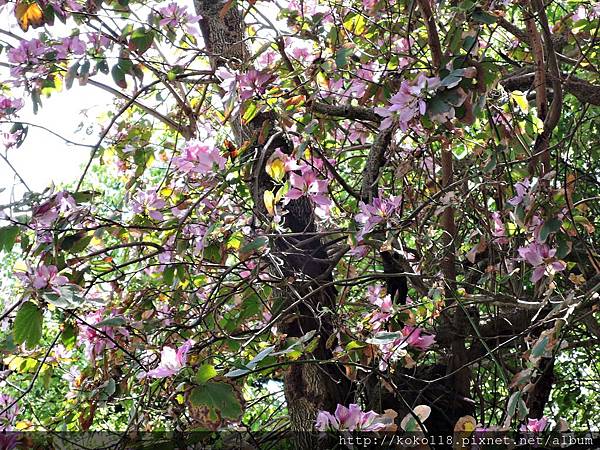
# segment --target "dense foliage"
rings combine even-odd
[[[9,430],[195,430],[199,429],[415,431],[423,427],[433,434],[480,429],[543,431],[550,429],[586,429],[600,422],[597,405],[600,263],[598,252],[600,105],[599,51],[600,5],[568,0],[454,0],[447,2],[392,0],[195,0],[195,4],[109,0],[0,0],[3,17],[10,17],[11,30],[0,30],[2,163],[8,164],[27,136],[28,125],[18,118],[23,108],[41,109],[46,96],[68,96],[72,84],[103,89],[114,104],[98,119],[102,129],[82,173],[72,185],[27,194],[0,209],[0,251],[5,259],[2,298],[0,426]]]

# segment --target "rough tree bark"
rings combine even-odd
[[[294,234],[293,238],[283,236],[274,240],[275,253],[284,263],[281,269],[291,285],[282,293],[285,307],[296,304],[288,316],[282,318],[279,326],[282,333],[292,337],[300,337],[315,329],[319,336],[318,347],[303,360],[323,361],[331,358],[332,354],[326,344],[334,329],[332,314],[321,314],[324,306],[335,312],[336,290],[331,286],[319,288],[332,281],[331,271],[325,246],[321,239],[315,238],[316,227],[313,204],[306,196],[288,203],[284,223]],[[287,371],[284,378],[284,388],[292,431],[313,431],[318,410],[333,410],[338,403],[344,403],[351,384],[337,365],[306,362],[292,365]],[[203,17],[200,24],[212,67],[216,68],[223,65],[248,70],[248,52],[243,42],[244,36],[242,15],[237,6],[210,0],[195,0],[196,11]],[[250,124],[241,124],[239,117],[233,117],[234,129],[239,146],[244,141],[249,141],[256,154],[249,186],[253,196],[255,217],[260,220],[269,216],[263,201],[265,191],[273,189],[274,185],[265,170],[265,164],[277,147],[287,154],[293,154],[293,148],[282,129],[278,130],[275,118],[267,114],[259,114]],[[308,433],[298,433],[298,448],[314,448],[318,445]],[[269,129],[269,133],[261,142],[258,138],[260,130]]]

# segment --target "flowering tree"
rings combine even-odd
[[[476,429],[520,429],[538,433],[552,426],[586,427],[584,406],[597,371],[599,266],[597,229],[600,83],[597,67],[600,7],[585,2],[497,1],[303,0],[195,0],[194,4],[127,1],[0,1],[15,30],[0,30],[3,76],[0,106],[4,164],[26,138],[28,125],[18,118],[25,105],[41,108],[44,96],[67,96],[73,83],[100,88],[115,99],[79,180],[69,187],[29,194],[1,208],[0,249],[11,255],[12,296],[3,300],[1,424],[8,429],[128,430],[209,429],[360,431],[426,430],[434,435]],[[36,413],[50,394],[61,401]],[[296,445],[316,449],[310,434]]]

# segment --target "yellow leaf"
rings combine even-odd
[[[366,24],[365,18],[361,15],[354,15],[350,14],[348,19],[344,20],[343,24],[345,29],[356,35],[361,35],[364,33]]]
[[[268,190],[264,192],[264,203],[267,210],[270,215],[273,216],[275,215],[275,197],[272,191]]]
[[[22,1],[15,6],[15,16],[21,29],[25,32],[29,29],[30,26],[35,29],[44,25],[45,21],[44,15],[42,10],[38,4],[34,2]]]
[[[270,177],[277,181],[281,181],[285,175],[285,165],[283,161],[279,159],[275,158],[267,163],[266,167],[266,171]]]
[[[523,92],[517,90],[511,93],[511,97],[523,112],[526,113],[529,111],[529,105],[526,96]]]

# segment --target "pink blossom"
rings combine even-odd
[[[266,72],[265,72],[252,69],[247,72],[239,76],[238,78],[240,89],[240,98],[242,101],[250,98],[256,95],[260,95],[266,93],[266,86],[272,76]]]
[[[257,61],[259,66],[263,68],[267,68],[271,66],[276,62],[279,57],[279,54],[270,48],[269,50],[267,50],[261,54]]]
[[[70,366],[69,371],[62,375],[62,379],[68,382],[69,386],[69,391],[66,395],[66,399],[71,399],[76,398],[77,394],[76,389],[80,386],[81,380],[81,373],[80,369],[76,366]]]
[[[187,174],[194,173],[204,175],[214,173],[215,166],[222,170],[225,166],[226,159],[220,154],[219,150],[212,146],[202,144],[197,141],[192,141],[185,146],[181,156],[172,158],[174,165],[182,172]]]
[[[19,129],[19,131],[12,133],[8,132],[4,132],[0,134],[0,140],[5,149],[7,150],[15,146],[19,141],[19,140],[22,133]],[[1,114],[0,117],[2,117]]]
[[[411,122],[420,115],[424,115],[426,111],[426,105],[425,98],[436,90],[440,83],[439,77],[427,77],[424,73],[420,73],[415,80],[410,81],[406,80],[402,81],[399,92],[394,95],[390,100],[390,106],[386,108],[377,107],[374,111],[384,118],[379,129],[386,129],[392,126],[395,120],[397,121],[402,131],[407,131]]]
[[[387,426],[379,420],[381,416],[373,411],[363,412],[357,404],[350,404],[348,408],[340,404],[338,404],[334,414],[324,411],[319,411],[317,415],[315,427],[319,431],[376,431],[381,430]]]
[[[178,373],[187,364],[187,356],[194,343],[192,340],[187,340],[183,345],[176,350],[171,347],[165,346],[161,351],[161,359],[158,367],[147,372],[139,374],[137,378],[143,378],[147,377],[156,378],[163,378],[172,376]]]
[[[499,212],[494,212],[492,215],[493,225],[492,236],[494,237],[494,241],[498,244],[502,245],[508,243],[508,239],[506,237],[506,232],[504,224],[502,221],[501,216]]]
[[[188,25],[196,23],[201,19],[201,16],[190,15],[187,11],[187,6],[178,6],[176,2],[172,2],[167,6],[160,9],[159,12],[163,18],[158,22],[161,27],[171,27],[186,26],[187,31],[194,34],[195,30]]]
[[[388,343],[377,344],[381,353],[381,358],[379,362],[379,369],[382,371],[386,371],[390,364],[407,355],[406,347],[408,346],[405,338],[398,338],[393,341]]]
[[[335,80],[329,77],[326,81],[326,85],[322,91],[322,95],[326,98],[331,97],[339,97],[343,95],[345,91],[344,88],[344,79],[342,78]]]
[[[521,260],[525,261],[535,268],[530,279],[533,283],[537,283],[545,274],[550,275],[563,270],[566,268],[565,262],[555,259],[556,249],[552,249],[546,244],[542,244],[537,242],[533,242],[527,246],[521,247],[518,250]]]
[[[194,245],[194,252],[196,255],[201,254],[204,248],[207,229],[206,225],[200,224],[186,224],[183,229],[184,234]]]
[[[55,13],[63,19],[67,18],[68,12],[77,12],[83,9],[82,5],[73,0],[44,0],[39,2],[43,7],[47,4],[51,6]]]
[[[86,50],[86,46],[84,42],[77,36],[63,38],[60,44],[53,46],[56,51],[56,59],[66,59],[69,54],[80,55],[85,54]]]
[[[372,326],[373,331],[377,332],[381,330],[386,322],[388,322],[392,315],[393,303],[390,295],[383,295],[383,288],[379,284],[374,286],[369,286],[367,290],[367,298],[370,303],[378,307],[378,310],[374,312],[369,322]]]
[[[34,229],[49,228],[61,215],[66,217],[72,214],[78,210],[76,202],[72,195],[66,191],[61,191],[45,202],[34,208],[30,224]]]
[[[19,412],[19,407],[14,398],[13,398],[7,394],[0,394],[0,430],[10,431],[14,425]],[[10,408],[7,407],[11,404]]]
[[[370,131],[364,126],[358,122],[353,122],[349,128],[348,139],[353,142],[359,142],[364,145],[368,140],[369,134],[370,136]]]
[[[575,13],[572,16],[572,18],[573,22],[577,22],[586,18],[588,14],[584,6],[579,6]]]
[[[511,205],[516,206],[522,203],[529,198],[528,192],[531,185],[529,179],[525,178],[524,180],[515,184],[516,196],[508,200]]]
[[[96,32],[92,33],[87,33],[87,39],[89,44],[93,47],[94,51],[98,53],[102,52],[107,49],[111,46],[111,42],[109,38],[104,34],[100,32]]]
[[[7,432],[9,433],[0,433],[0,448],[4,450],[11,450],[16,449],[20,441],[20,437],[21,437],[20,433],[14,432]],[[11,429],[7,427],[2,430],[9,431]],[[0,4],[1,6],[1,1]]]
[[[0,119],[6,117],[13,115],[13,114],[24,106],[24,101],[21,99],[11,99],[0,94]]]
[[[366,245],[358,245],[356,246],[351,248],[347,253],[347,255],[351,256],[360,257],[360,258],[364,257],[369,253],[370,249],[370,247]]]
[[[323,14],[323,23],[330,23],[333,19],[330,8],[322,4],[316,0],[290,0],[286,8],[293,11],[297,11],[299,15],[304,16],[314,16],[318,14]]]
[[[60,293],[59,287],[68,283],[68,279],[64,276],[58,274],[58,270],[56,266],[52,265],[47,266],[42,263],[34,270],[29,269],[27,272],[16,272],[15,274],[24,284],[33,289],[36,290],[50,289],[57,293]]]
[[[49,50],[42,41],[38,39],[32,39],[30,40],[24,40],[20,42],[19,46],[8,50],[8,61],[14,64],[22,64],[33,65],[39,62],[41,57]]]
[[[318,179],[314,171],[310,170],[306,170],[300,175],[294,172],[290,172],[290,185],[291,187],[286,195],[287,201],[294,200],[306,195],[318,205],[322,207],[329,208],[332,202],[325,193],[328,193],[328,180]]]
[[[361,241],[364,235],[369,233],[379,224],[390,219],[400,205],[402,200],[400,196],[391,196],[387,198],[383,198],[377,197],[373,199],[371,204],[365,204],[362,200],[359,204],[361,212],[354,217],[357,223],[362,225],[362,228],[357,235],[357,237]]]
[[[299,170],[305,166],[299,165],[297,159],[293,157],[282,152],[281,148],[277,148],[273,153],[272,160],[277,159],[283,162],[284,166],[284,170],[287,172],[295,170]]]
[[[431,347],[435,342],[435,335],[429,334],[422,335],[423,330],[420,328],[407,325],[401,331],[404,336],[406,336],[405,340],[408,345],[422,351],[425,351]]]
[[[132,200],[132,211],[138,214],[145,213],[153,219],[159,221],[163,220],[163,215],[159,210],[166,207],[166,202],[158,196],[157,190],[148,190],[146,191],[139,191]]]
[[[548,419],[545,417],[538,419],[528,419],[528,423],[521,426],[520,431],[523,432],[528,432],[539,433],[543,432],[546,428],[548,424]]]
[[[95,325],[105,320],[118,318],[114,311],[107,317],[105,317],[105,309],[100,310],[90,313],[83,317],[82,323],[79,326],[78,342],[84,345],[86,357],[92,361],[106,349],[111,349],[116,347],[114,342],[118,337],[129,338],[129,333],[126,328],[118,326],[103,326],[99,327]]]

